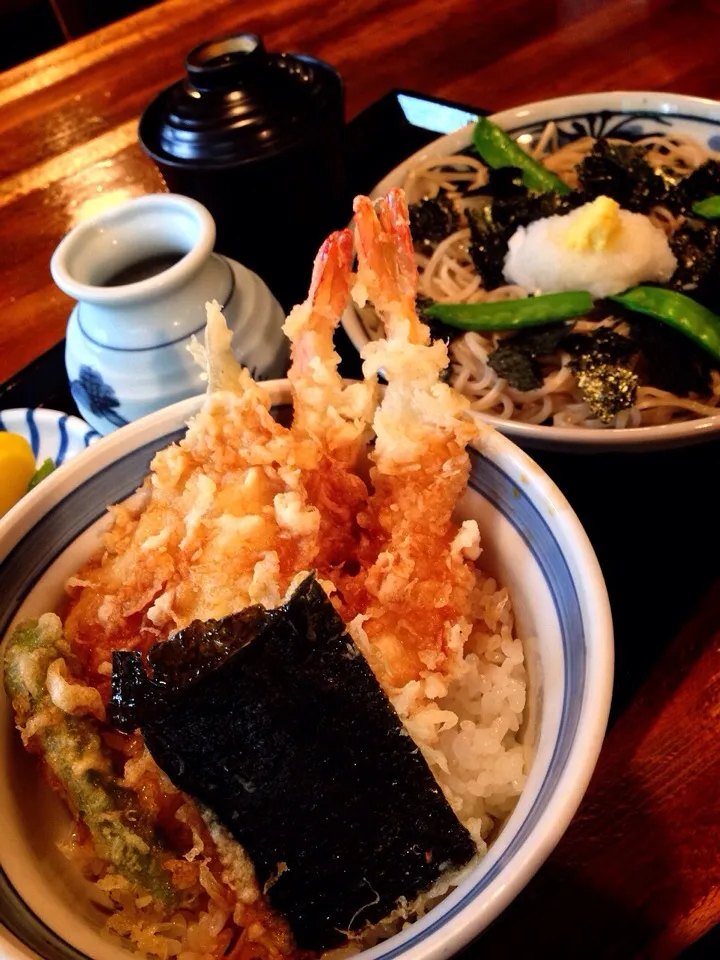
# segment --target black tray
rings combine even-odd
[[[720,533],[720,514],[713,499],[720,460],[720,442],[668,452],[584,456],[539,452],[532,455],[559,485],[577,512],[597,552],[608,586],[614,614],[617,654],[613,717],[624,709],[668,643],[691,616],[705,591],[720,574],[720,562],[713,546]],[[398,163],[439,136],[488,111],[404,90],[393,90],[360,114],[347,126],[349,186],[353,194],[366,192]],[[60,343],[0,386],[0,408],[43,406],[76,413],[65,375],[63,358],[64,344]],[[341,328],[336,336],[342,375],[354,378],[360,375],[359,357]]]
[[[715,546],[720,532],[720,513],[715,502],[720,457],[720,441],[674,451],[586,456],[532,452],[533,457],[561,487],[580,517],[597,553],[611,597],[616,637],[616,673],[611,720],[624,710],[669,642],[695,610],[703,594],[720,575],[720,560]],[[365,193],[408,155],[486,111],[404,90],[393,90],[356,117],[347,125],[349,186],[352,193]],[[64,371],[63,341],[0,386],[0,409],[43,406],[77,414]],[[344,377],[360,376],[360,359],[341,328],[336,337]],[[716,956],[720,939],[717,928],[682,955],[697,960]],[[483,956],[481,939],[462,951],[463,960]]]

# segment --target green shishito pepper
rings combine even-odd
[[[694,203],[692,207],[693,212],[707,219],[716,219],[720,218],[720,196],[716,195]]]
[[[424,310],[425,315],[451,326],[466,330],[483,331],[514,330],[551,323],[579,316],[589,312],[593,306],[592,296],[584,291],[548,294],[519,299],[492,302],[451,304],[445,303],[435,303]]]
[[[541,192],[553,191],[562,195],[570,192],[570,187],[563,181],[530,156],[498,126],[482,116],[477,122],[473,134],[473,143],[481,158],[492,168],[515,167],[522,170],[523,183],[529,189]]]
[[[653,317],[669,325],[697,343],[716,359],[720,361],[720,317],[690,298],[675,291],[651,286],[637,286],[621,294],[607,298],[631,310]]]
[[[69,802],[90,831],[96,851],[133,885],[147,891],[155,899],[170,908],[177,904],[171,877],[163,864],[169,855],[151,828],[144,826],[138,812],[138,799],[135,794],[121,786],[109,770],[110,762],[104,755],[104,747],[94,719],[66,715],[53,706],[46,685],[46,677],[50,664],[62,655],[65,644],[58,617],[45,616],[17,627],[7,644],[4,656],[4,685],[15,710],[18,726],[24,727],[31,718],[43,716],[46,722],[40,724],[36,734],[44,759],[55,778],[61,784]]]

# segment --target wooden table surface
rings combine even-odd
[[[349,117],[393,87],[404,87],[497,109],[551,96],[608,89],[656,89],[720,98],[720,2],[641,0],[371,0],[168,0],[153,8],[0,75],[0,382],[62,338],[71,302],[52,285],[47,262],[59,239],[79,220],[127,197],[163,188],[162,179],[136,144],[136,119],[153,94],[180,76],[185,52],[204,39],[238,30],[261,32],[269,49],[303,50],[337,65],[346,81]],[[623,635],[623,644],[647,645],[648,660],[659,659],[641,690],[623,701],[580,813],[546,866],[500,921],[472,950],[490,959],[509,956],[513,946],[529,957],[674,957],[710,929],[720,916],[720,593],[717,550],[711,548],[699,563],[710,591],[703,603],[684,608],[684,629],[657,659],[652,653],[652,637]],[[662,623],[664,596],[686,590],[687,559],[697,558],[687,537],[658,563],[656,596],[638,596],[640,625],[645,602],[651,623]],[[716,505],[695,517],[708,536],[718,532]],[[675,511],[673,523],[683,525],[683,513]],[[700,475],[697,484],[711,490]]]

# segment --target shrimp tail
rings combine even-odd
[[[311,438],[316,444],[319,452],[345,464],[353,464],[368,438],[370,424],[375,409],[377,388],[373,376],[362,383],[345,384],[338,371],[339,357],[334,348],[333,337],[335,329],[350,300],[350,286],[352,278],[352,233],[346,229],[332,234],[322,246],[316,258],[308,297],[306,301],[293,309],[283,328],[291,343],[291,365],[288,376],[293,388],[294,402],[293,432],[298,439]]]
[[[355,241],[358,258],[358,277],[352,293],[357,305],[362,306],[369,298],[383,319],[388,339],[399,337],[415,344],[427,344],[430,339],[429,328],[418,319],[415,303],[417,288],[417,269],[409,224],[409,213],[403,192],[394,187],[386,197],[377,202],[377,208],[367,197],[359,196],[354,201],[355,223]]]

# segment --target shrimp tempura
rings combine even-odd
[[[183,439],[154,455],[148,480],[133,498],[113,508],[103,554],[89,563],[68,585],[72,608],[66,623],[67,636],[101,691],[107,693],[108,662],[112,648],[143,648],[194,620],[221,617],[257,601],[269,607],[277,605],[297,573],[312,568],[317,553],[321,514],[309,503],[301,470],[314,463],[314,450],[272,419],[269,394],[236,362],[230,350],[230,335],[217,304],[209,304],[205,349],[195,347],[194,353],[205,359],[211,390]]]
[[[431,699],[439,694],[460,667],[464,644],[472,628],[472,593],[477,577],[472,562],[479,554],[479,533],[474,520],[456,525],[451,516],[469,477],[469,459],[465,446],[476,438],[479,429],[466,416],[467,401],[438,378],[448,363],[447,348],[440,340],[429,345],[429,330],[418,319],[415,308],[416,271],[405,200],[400,190],[394,190],[375,207],[366,197],[355,200],[355,227],[359,277],[353,295],[369,296],[383,321],[388,339],[369,343],[363,351],[365,377],[381,370],[389,383],[374,419],[376,438],[371,476],[375,488],[364,524],[378,527],[386,542],[364,581],[369,600],[359,634],[369,662],[387,689],[398,691],[412,682],[425,684]]]
[[[316,454],[316,463],[302,474],[310,501],[320,512],[319,551],[315,564],[321,577],[332,579],[339,593],[336,599],[341,612],[346,612],[342,602],[344,587],[350,587],[341,565],[356,557],[362,535],[356,520],[358,513],[367,508],[367,486],[354,469],[371,433],[370,424],[376,405],[377,385],[375,377],[356,383],[344,383],[337,369],[339,358],[333,347],[333,332],[349,302],[352,258],[352,235],[348,229],[330,235],[316,257],[308,299],[292,311],[283,328],[291,342],[292,363],[288,376],[293,388],[294,414],[292,433],[299,442],[310,441]]]

